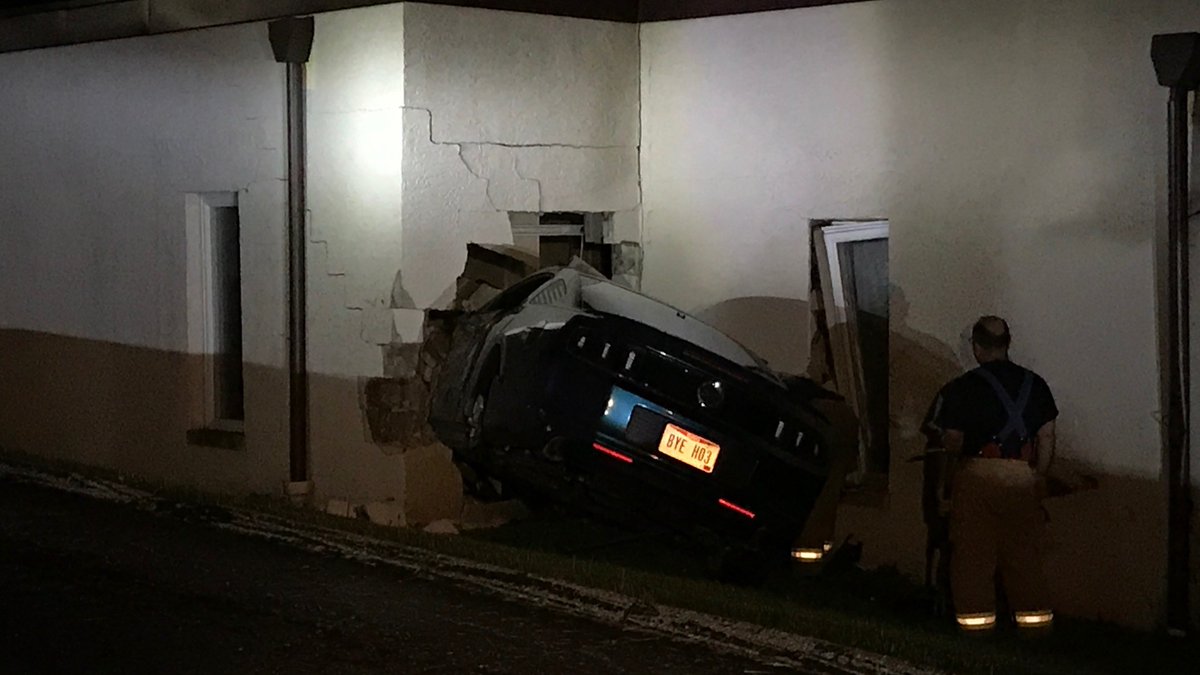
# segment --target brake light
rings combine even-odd
[[[730,502],[724,499],[718,499],[719,504],[727,508],[751,519],[755,518],[755,514],[752,512],[744,508]]]
[[[633,463],[633,458],[603,446],[598,443],[593,443],[593,448],[620,461],[627,463]]]

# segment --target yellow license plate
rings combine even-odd
[[[661,436],[659,447],[659,452],[707,473],[713,472],[721,446],[669,423]]]

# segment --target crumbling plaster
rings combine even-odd
[[[310,224],[316,259],[328,277],[313,279],[316,287],[335,281],[328,292],[345,294],[345,307],[362,313],[349,319],[332,315],[317,325],[313,359],[326,372],[376,376],[379,366],[370,349],[346,349],[339,339],[358,322],[358,342],[370,346],[418,335],[413,309],[444,306],[452,295],[452,283],[464,260],[467,241],[510,243],[506,211],[617,211],[615,234],[634,241],[639,235],[637,164],[637,30],[625,24],[407,3],[319,15],[309,78]]]
[[[349,419],[365,420],[361,406],[394,399],[396,391],[383,395],[375,378],[411,373],[404,359],[427,334],[424,310],[448,307],[470,242],[511,243],[508,211],[576,210],[617,212],[622,234],[636,236],[640,198],[637,180],[637,30],[631,25],[407,3],[318,15],[309,72],[310,362],[313,372],[328,375],[323,389],[313,388],[312,449],[318,500],[395,499],[425,519],[437,511],[428,483],[443,482],[449,456],[434,449],[372,443],[370,431],[346,426]]]
[[[638,39],[636,26],[607,22],[407,3],[405,26],[404,227],[406,240],[403,265],[407,288],[417,307],[445,307],[453,297],[454,282],[466,259],[466,242],[512,243],[507,211],[618,211],[625,231],[635,229],[640,198],[637,174],[638,148]]]

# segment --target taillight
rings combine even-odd
[[[608,448],[597,443],[593,443],[593,448],[613,458],[626,463],[633,463],[633,459],[630,457],[614,450]]]
[[[718,503],[722,506],[751,519],[755,518],[755,514],[747,509],[732,503],[722,498],[723,499],[718,499]]]

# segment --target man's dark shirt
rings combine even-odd
[[[951,383],[945,393],[939,425],[942,429],[959,431],[964,434],[962,455],[967,457],[976,456],[1008,422],[1008,414],[992,386],[978,373],[967,373]],[[1032,439],[1045,424],[1057,418],[1058,412],[1052,393],[1043,378],[1033,373],[1030,398],[1023,415],[1028,441]],[[981,365],[997,378],[1014,402],[1018,398],[1027,370],[1009,361],[994,361]]]

